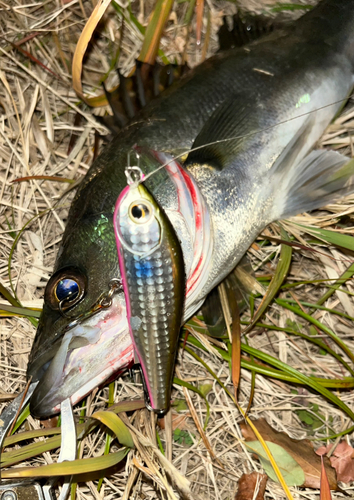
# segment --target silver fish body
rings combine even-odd
[[[113,218],[122,280],[126,301],[128,322],[133,344],[141,365],[149,398],[148,407],[159,413],[164,413],[169,407],[173,374],[180,328],[182,320],[185,291],[185,275],[182,251],[176,234],[168,218],[162,211],[148,191],[141,183],[132,182],[118,198]]]
[[[240,49],[215,56],[201,65],[145,108],[139,116],[106,148],[87,174],[72,205],[53,275],[47,286],[45,303],[28,368],[28,375],[40,381],[31,401],[31,410],[36,416],[48,415],[70,394],[75,401],[82,395],[83,379],[87,390],[119,367],[120,355],[129,351],[132,360],[123,292],[115,296],[112,311],[103,311],[88,319],[86,315],[106,292],[112,278],[119,278],[119,267],[113,225],[113,211],[118,197],[125,187],[124,171],[128,155],[136,145],[171,156],[195,146],[199,149],[190,153],[183,166],[169,172],[167,167],[148,179],[146,186],[170,219],[180,241],[187,278],[185,319],[197,311],[208,292],[232,270],[264,227],[270,222],[320,207],[353,190],[352,171],[342,169],[347,160],[335,152],[311,151],[327,126],[344,103],[352,88],[354,80],[354,0],[325,0],[290,27]],[[86,287],[75,299],[66,303],[69,307],[63,317],[56,302],[58,282],[70,270],[71,281],[78,274],[77,281]],[[118,324],[124,349],[108,362],[106,348],[117,343],[113,328],[105,328],[104,314]],[[155,160],[140,166],[146,175],[163,163],[155,154]],[[84,346],[71,340],[84,335],[87,326],[98,329],[89,335]],[[191,218],[181,205],[183,186],[189,186],[185,196],[191,209]],[[47,365],[55,366],[50,384],[44,382]],[[88,360],[102,360],[92,366]],[[184,183],[174,181],[182,175]],[[74,372],[79,362],[81,373]],[[74,322],[82,318],[80,327]]]

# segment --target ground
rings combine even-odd
[[[58,176],[70,181],[80,179],[93,162],[95,130],[102,134],[108,132],[92,118],[92,113],[103,114],[108,108],[93,109],[80,105],[80,122],[77,111],[79,99],[72,88],[71,63],[77,40],[92,10],[92,2],[79,0],[57,2],[49,0],[36,3],[0,2],[0,107],[0,229],[1,233],[0,264],[0,283],[26,307],[41,308],[44,288],[52,270],[73,193],[66,193],[70,183],[39,179],[14,183],[14,179],[37,175]],[[234,499],[241,474],[263,469],[242,443],[241,425],[243,418],[233,402],[216,380],[195,357],[180,350],[177,376],[203,391],[210,406],[210,418],[204,434],[218,460],[212,459],[190,413],[193,407],[200,422],[205,422],[207,410],[205,400],[195,393],[176,385],[172,396],[181,403],[174,412],[177,427],[173,435],[173,466],[187,478],[194,496],[218,500]],[[341,432],[353,423],[342,410],[308,389],[258,374],[255,380],[255,393],[249,416],[254,419],[264,417],[273,428],[285,431],[293,438],[317,438]],[[262,320],[266,324],[280,329],[257,326],[247,335],[249,345],[273,356],[304,374],[331,379],[341,379],[349,374],[338,361],[316,345],[288,332],[297,330],[327,341],[328,337],[306,319],[273,301]],[[174,7],[161,43],[165,57],[174,62],[182,62],[187,37],[186,59],[192,67],[217,50],[217,32],[224,15],[232,15],[238,7],[273,16],[279,15],[279,2],[254,0],[236,3],[213,0],[205,3],[201,49],[196,45],[194,17],[188,30],[184,23],[190,2],[178,2]],[[120,47],[119,65],[125,74],[129,73],[140,50],[142,36],[133,22],[126,22],[122,31],[122,13],[128,18],[127,3],[117,2],[118,8],[110,7],[84,61],[83,85],[86,95],[100,94],[100,80],[109,72],[106,84],[109,89],[118,83],[115,71],[117,51]],[[352,250],[316,241],[311,242],[316,253],[299,246],[293,249],[290,271],[284,285],[299,283],[296,287],[281,290],[279,297],[314,304],[325,294],[329,287],[352,263]],[[154,455],[155,470],[144,455],[150,447],[141,445],[140,454],[135,451],[138,463],[144,463],[151,475],[136,467],[132,451],[122,467],[104,479],[101,493],[97,493],[97,480],[86,479],[77,486],[77,499],[164,498],[180,498],[180,488],[165,489],[170,480],[156,478],[159,461]],[[24,387],[27,361],[36,327],[26,318],[2,314],[0,330],[0,410]],[[354,316],[353,287],[350,280],[324,302],[325,310],[316,310],[302,303],[303,310],[339,336],[349,349],[354,350],[352,329]],[[302,244],[311,240],[297,229],[294,222],[337,230],[337,234],[353,234],[354,197],[351,196],[320,211],[300,216],[282,226]],[[279,226],[273,224],[247,252],[257,276],[267,287],[279,261],[280,245],[268,238],[281,238]],[[353,155],[352,132],[354,112],[350,101],[338,119],[331,125],[322,139],[320,146],[334,148],[349,156]],[[228,389],[232,391],[229,364],[214,347],[225,347],[224,342],[209,340],[194,330],[195,337],[204,343],[205,349],[192,347]],[[126,374],[110,385],[115,402],[142,398],[141,385]],[[105,433],[101,431],[84,438],[80,454],[85,457],[101,456],[105,445]],[[106,404],[109,386],[96,391],[74,410],[87,416]],[[154,440],[155,428],[147,411],[141,410],[129,417],[132,424],[150,439]],[[247,408],[251,390],[251,372],[242,368],[239,401],[242,408]],[[153,2],[132,2],[132,12],[139,22],[146,25]],[[21,466],[48,464],[56,461],[59,452],[56,448],[37,457],[20,462]],[[318,499],[320,490],[290,488],[294,498]],[[265,498],[283,499],[285,495],[281,487],[269,479]],[[352,409],[353,389],[333,392]],[[28,416],[25,429],[38,429],[41,423]],[[296,16],[303,11],[286,10],[281,16]],[[249,322],[251,312],[247,309],[241,320]],[[343,351],[330,340],[330,347],[339,354]],[[159,429],[159,434],[164,445],[167,431]],[[342,492],[334,492],[332,498],[345,498]],[[74,134],[78,138],[70,150],[69,143]],[[338,310],[342,315],[330,313],[332,309]],[[115,441],[110,449],[118,449]],[[321,443],[315,440],[315,449]]]

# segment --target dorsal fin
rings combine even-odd
[[[166,66],[158,64],[152,65],[136,60],[136,72],[130,77],[125,77],[118,71],[121,85],[111,92],[104,88],[106,96],[113,113],[113,117],[95,117],[114,133],[118,133],[148,103],[159,95],[164,90],[190,70],[187,65],[180,66],[171,64]],[[233,18],[233,28],[229,30],[226,20],[218,32],[219,43],[221,51],[245,45],[266,35],[285,24],[265,16],[257,16],[236,14]]]
[[[222,25],[219,30],[218,35],[220,51],[228,50],[234,48],[241,47],[258,39],[290,23],[286,21],[282,21],[262,15],[254,15],[237,13],[232,17],[233,25],[232,29],[229,29],[226,16],[224,16]]]
[[[147,103],[159,96],[162,91],[167,88],[179,77],[190,69],[186,66],[179,66],[170,64],[165,66],[157,64],[153,65],[136,61],[136,71],[132,76],[126,77],[118,70],[120,83],[118,87],[112,91],[108,91],[103,84],[105,94],[113,113],[113,117],[109,116],[101,117],[96,116],[96,119],[102,123],[115,135],[130,122]]]

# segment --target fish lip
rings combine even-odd
[[[113,299],[111,308],[106,309],[85,321],[79,326],[84,328],[98,326],[102,328],[97,342],[70,350],[66,350],[69,344],[68,338],[73,331],[75,327],[67,331],[62,341],[62,352],[59,356],[65,355],[64,364],[60,373],[50,373],[51,365],[41,379],[30,401],[30,411],[36,418],[42,418],[59,412],[61,402],[69,397],[74,405],[96,387],[102,384],[109,377],[129,367],[133,360],[133,349],[129,334],[124,301],[121,293]],[[52,369],[59,360],[54,357],[51,363]],[[48,379],[54,377],[53,381]]]

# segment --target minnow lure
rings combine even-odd
[[[120,269],[126,302],[128,323],[133,344],[143,371],[144,379],[149,401],[145,401],[148,407],[158,413],[163,413],[169,409],[173,374],[180,328],[182,322],[185,291],[185,273],[181,246],[171,223],[147,189],[142,183],[143,175],[139,167],[128,167],[125,172],[128,180],[128,185],[122,192],[117,201],[113,219]]]

